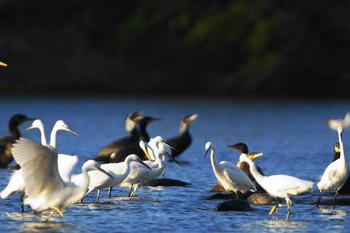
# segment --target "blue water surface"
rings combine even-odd
[[[34,216],[28,209],[25,213],[19,213],[20,206],[19,195],[14,195],[6,200],[0,199],[0,231],[15,232],[135,232],[140,230],[150,232],[307,232],[348,232],[350,206],[340,205],[334,209],[330,206],[315,207],[319,193],[316,184],[323,172],[333,157],[333,143],[338,140],[337,133],[329,129],[325,122],[326,117],[343,118],[346,112],[350,110],[350,101],[344,100],[273,101],[262,100],[258,101],[193,97],[173,98],[167,97],[115,97],[0,97],[0,135],[8,135],[7,122],[14,113],[24,113],[29,116],[41,119],[45,124],[48,136],[55,121],[59,119],[65,120],[71,128],[78,132],[79,136],[63,132],[58,133],[58,152],[79,155],[80,161],[74,172],[78,173],[83,162],[89,158],[93,158],[102,147],[113,140],[127,135],[124,124],[124,118],[129,112],[143,111],[147,114],[162,120],[150,123],[148,130],[151,136],[161,135],[165,139],[178,134],[179,120],[186,115],[195,113],[199,114],[199,118],[193,122],[190,129],[193,136],[193,142],[190,148],[178,158],[182,166],[172,163],[168,164],[165,176],[191,183],[189,187],[141,187],[138,191],[138,198],[126,198],[128,189],[115,187],[112,199],[108,199],[106,191],[102,192],[100,203],[94,203],[96,192],[90,193],[83,204],[76,204],[66,208],[64,218],[56,215],[47,222],[43,222],[43,215]],[[284,220],[286,212],[285,207],[280,207],[280,212],[272,217],[268,215],[271,205],[252,205],[254,211],[244,212],[218,212],[215,207],[224,200],[204,200],[211,195],[210,189],[217,183],[208,157],[204,159],[204,146],[207,141],[211,141],[217,146],[217,160],[228,160],[236,162],[239,152],[227,149],[226,145],[242,141],[248,144],[251,151],[263,152],[264,156],[255,161],[263,168],[265,174],[287,174],[314,181],[314,189],[311,193],[293,198],[292,214],[289,221]],[[37,130],[23,131],[31,122],[20,125],[22,136],[39,141],[41,136]],[[0,172],[0,190],[6,186],[11,172],[3,168]],[[345,130],[343,134],[345,150],[350,152],[350,131]],[[324,199],[331,199],[334,191],[325,195]]]

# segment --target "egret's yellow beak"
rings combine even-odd
[[[249,154],[248,152],[248,157],[253,161],[257,158],[263,155],[263,153],[251,152]]]
[[[5,63],[0,61],[0,66],[8,67],[6,66],[9,66]]]

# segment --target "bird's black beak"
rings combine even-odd
[[[207,153],[208,155],[209,150],[208,148],[205,152],[204,157],[205,160]]]
[[[95,168],[105,174],[111,178],[112,178],[114,177],[107,172],[101,168],[97,166]]]
[[[153,170],[151,168],[140,159],[139,161],[138,159],[139,162],[150,170]]]

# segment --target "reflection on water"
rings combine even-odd
[[[344,219],[344,218],[347,214],[346,210],[340,209],[334,209],[331,207],[329,208],[319,208],[320,212],[322,213],[320,217],[324,219]]]
[[[80,226],[81,225],[77,226],[64,223],[56,222],[48,221],[50,222],[27,222],[23,223],[21,227],[18,230],[18,232],[66,232],[77,231],[81,231],[85,230]]]

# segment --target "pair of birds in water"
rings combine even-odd
[[[215,147],[212,142],[208,142],[205,147],[206,149],[206,154],[211,151],[210,159],[215,176],[226,191],[233,191],[237,196],[238,192],[244,193],[248,191],[256,192],[257,190],[256,184],[252,180],[256,181],[265,191],[275,199],[275,204],[270,211],[270,215],[278,212],[279,198],[284,198],[286,201],[288,210],[287,211],[286,220],[288,220],[291,212],[291,207],[293,203],[290,197],[304,193],[312,190],[313,182],[286,175],[278,175],[264,176],[258,168],[254,162],[255,158],[262,156],[262,153],[248,153],[248,147],[243,143],[239,143],[228,147],[234,148],[240,150],[241,154],[239,158],[239,164],[245,163],[244,167],[249,169],[249,172],[245,172],[234,164],[227,161],[222,161],[218,163],[215,158]],[[336,192],[333,199],[333,208],[335,208],[335,201],[339,192],[346,182],[349,176],[344,151],[342,140],[342,128],[338,127],[339,151],[336,145],[334,146],[336,154],[335,154],[333,162],[329,164],[317,185],[320,191],[320,195],[316,205],[319,206],[320,201],[325,191],[335,188]]]

